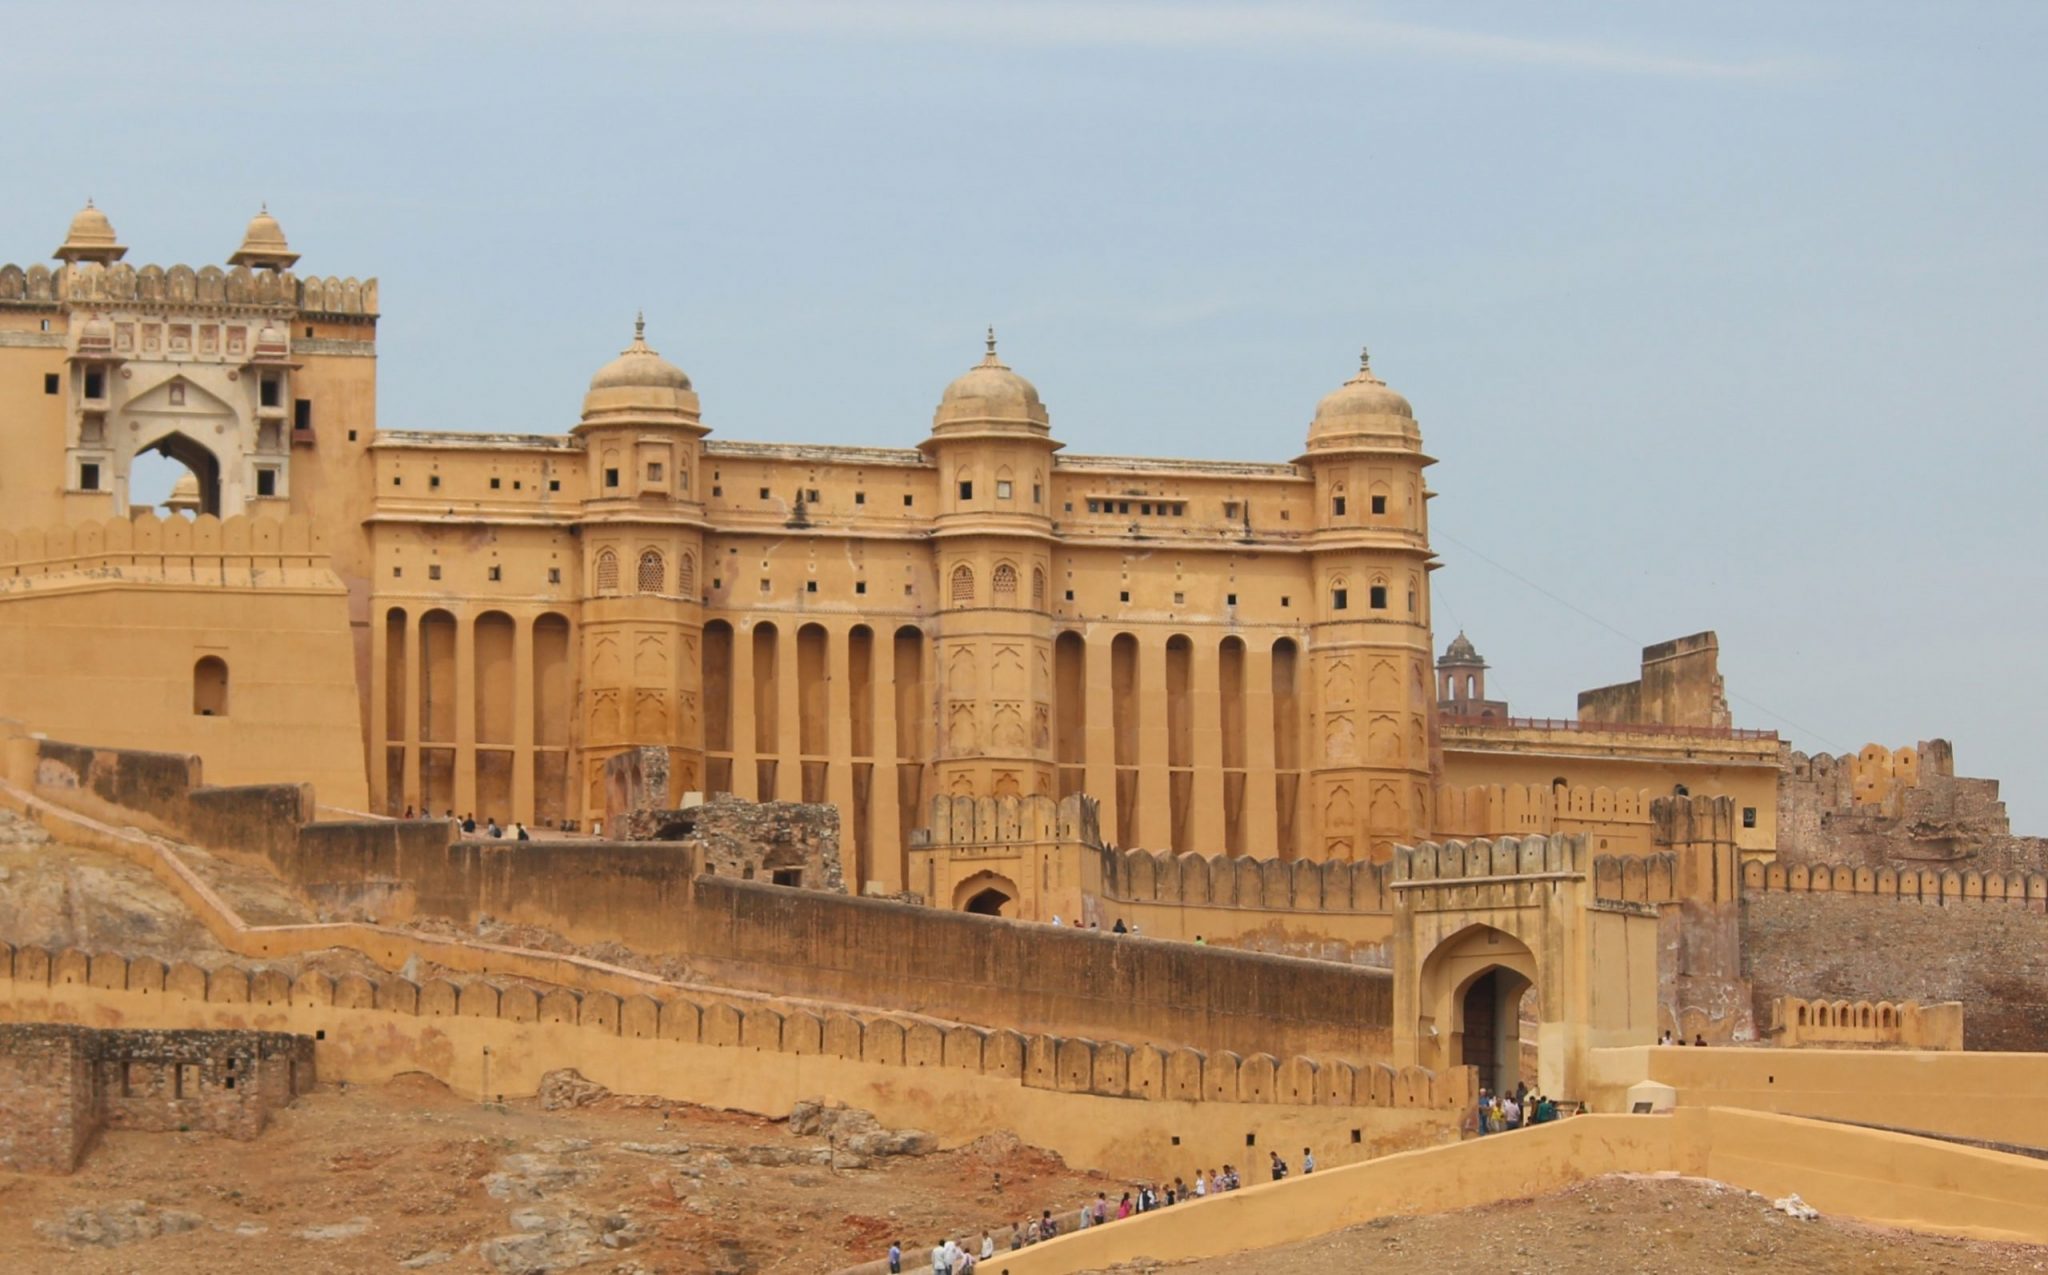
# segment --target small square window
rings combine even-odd
[[[1087,511],[1092,514],[1101,513],[1101,501],[1092,499],[1087,502]]]
[[[312,429],[312,402],[308,399],[300,398],[294,400],[294,430],[305,431]]]
[[[609,489],[618,488],[620,484],[620,470],[616,467],[607,467],[604,471],[604,486]]]
[[[276,484],[277,474],[275,470],[269,469],[259,469],[256,474],[257,484],[257,496],[262,497],[276,496]]]
[[[259,402],[262,407],[271,408],[280,406],[280,381],[275,377],[263,377],[259,384]]]
[[[1117,512],[1120,514],[1128,514],[1130,511],[1130,503],[1127,501],[1118,502]]]
[[[904,507],[913,507],[914,498],[912,494],[905,494],[902,499]]]
[[[999,479],[996,484],[996,494],[998,499],[1009,500],[1013,495],[1013,488],[1010,480]]]
[[[1757,808],[1752,806],[1745,806],[1742,813],[1742,827],[1747,828],[1755,828],[1757,824]]]
[[[1238,599],[1237,594],[1233,593],[1226,594],[1226,605],[1233,607],[1238,604]]]
[[[1280,599],[1280,605],[1284,608],[1291,607],[1291,598],[1287,595],[1282,595]]]
[[[905,596],[914,596],[914,585],[908,583],[904,585],[903,591]]]
[[[1150,516],[1152,512],[1152,507],[1150,503],[1141,503],[1140,508],[1141,516]]]
[[[1387,511],[1387,497],[1383,495],[1372,495],[1371,500],[1371,512],[1375,515],[1384,515]]]
[[[393,578],[402,578],[403,574],[403,570],[402,566],[393,566],[392,573]]]
[[[1064,597],[1066,602],[1073,602],[1075,599],[1075,594],[1073,590],[1069,589],[1065,591]]]
[[[759,582],[759,591],[763,593],[769,593],[772,588],[771,580],[767,578],[762,578]]]
[[[820,503],[820,493],[818,489],[807,489],[805,496],[806,502],[812,504]]]
[[[1369,588],[1369,604],[1372,610],[1387,610],[1388,602],[1388,591],[1385,585],[1374,585]]]
[[[809,594],[815,594],[818,590],[816,580],[806,580],[805,592]]]
[[[551,492],[558,492],[560,489],[560,481],[557,479],[551,479],[548,483],[548,490]]]
[[[311,324],[305,327],[304,331],[306,339],[311,339],[314,337],[315,331]]]
[[[770,499],[770,488],[762,486],[759,490],[759,499],[764,500]]]
[[[969,481],[961,481],[958,486],[959,499],[964,501],[973,499],[973,485],[970,479]]]
[[[1238,516],[1239,508],[1238,501],[1224,502],[1223,509],[1224,516],[1228,519],[1236,519]]]
[[[1291,512],[1285,508],[1280,511],[1280,520],[1285,521],[1291,521]]]
[[[647,462],[647,481],[651,483],[658,483],[663,481],[664,465],[659,462]]]
[[[494,476],[489,479],[489,487],[493,490],[501,490],[501,478]]]
[[[515,491],[523,489],[523,482],[520,480],[514,480],[513,487]]]
[[[502,580],[502,566],[494,564],[489,567],[487,571],[488,580],[492,582],[498,582]]]
[[[857,506],[865,504],[865,495],[864,491],[856,491],[854,494],[854,502]]]
[[[547,573],[547,579],[549,584],[557,584],[561,583],[561,569],[558,567],[549,567]]]
[[[1175,592],[1173,596],[1173,601],[1176,606],[1184,605],[1185,601],[1185,595],[1181,592]]]
[[[99,489],[99,478],[100,466],[96,463],[81,463],[80,470],[80,489],[88,491],[95,491]]]
[[[722,497],[722,486],[715,484],[712,488],[711,495],[715,498]]]
[[[438,474],[430,475],[429,481],[430,489],[438,489],[441,484],[441,479]]]
[[[1120,591],[1120,602],[1125,603],[1129,603],[1130,599],[1130,594],[1128,590]]]
[[[1074,509],[1072,502],[1064,502],[1063,507],[1063,512],[1068,513],[1072,513]]]
[[[855,593],[858,595],[864,595],[867,590],[866,581],[856,581],[855,586]]]
[[[96,370],[86,372],[84,380],[84,397],[90,400],[99,400],[105,398],[105,377],[103,372]]]
[[[1343,588],[1333,589],[1332,598],[1332,609],[1339,611],[1348,609],[1348,590]]]
[[[1172,505],[1171,510],[1172,516],[1177,517],[1183,516],[1184,512],[1184,503],[1177,502]]]
[[[428,579],[437,581],[442,578],[442,567],[438,564],[430,564],[428,568]]]
[[[1032,487],[1032,501],[1034,505],[1042,503],[1042,489],[1040,484],[1034,483]]]
[[[357,441],[357,431],[352,429],[347,431],[346,437],[349,442]]]
[[[715,592],[723,590],[723,583],[722,578],[714,578],[712,581],[712,590]]]

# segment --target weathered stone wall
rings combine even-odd
[[[258,1136],[273,1111],[312,1087],[314,1076],[313,1040],[276,1032],[197,1030],[103,1030],[67,1024],[0,1023],[0,1166],[21,1171],[70,1172],[100,1128],[163,1130],[197,1128],[244,1140]],[[30,952],[23,974],[56,974],[59,965]]]
[[[787,885],[837,892],[844,890],[841,862],[838,808],[827,803],[751,802],[722,793],[699,806],[666,815],[666,823],[693,852],[702,871],[749,880],[759,879]],[[640,828],[655,818],[656,812],[641,812],[617,835],[637,840]]]
[[[2048,838],[2013,835],[1997,781],[1956,775],[1950,741],[1935,739],[1892,751],[1872,744],[1857,753],[1834,756],[1782,748],[1778,804],[1778,861],[1787,864],[1817,864],[1901,868],[1927,866],[2004,872],[2048,872]]]
[[[1972,1050],[2048,1050],[2048,916],[2022,903],[1957,898],[1929,901],[1853,892],[1787,892],[1753,889],[1745,894],[1742,918],[1744,964],[1759,1021],[1766,1021],[1770,1003],[1779,996],[1878,1001],[1961,1002],[1965,1007],[1964,1046]]]

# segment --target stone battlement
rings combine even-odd
[[[332,583],[327,547],[308,516],[292,515],[279,519],[241,514],[223,520],[208,514],[191,519],[140,513],[131,518],[114,518],[0,532],[0,591],[29,589],[41,581],[72,575],[127,582],[162,582],[249,587]]]
[[[375,318],[378,313],[378,280],[311,276],[302,279],[288,271],[253,270],[248,267],[131,265],[84,262],[52,268],[39,262],[25,268],[12,264],[0,265],[0,306],[43,308],[93,306],[268,309],[309,314]]]
[[[749,1000],[679,993],[664,997],[438,978],[416,983],[397,975],[376,979],[350,974],[335,980],[314,971],[292,978],[276,968],[230,964],[207,970],[193,964],[70,949],[54,953],[40,947],[0,945],[0,975],[13,984],[13,997],[43,993],[61,1004],[68,986],[234,1006],[373,1011],[416,1018],[492,1018],[526,1024],[568,1026],[616,1037],[834,1057],[908,1068],[956,1068],[1014,1080],[1021,1086],[1136,1100],[1257,1103],[1455,1110],[1469,1105],[1475,1091],[1470,1068],[1454,1068],[1441,1075],[1427,1069],[1326,1058],[1155,1046],[981,1027],[917,1015],[860,1012],[766,998]]]
[[[1857,866],[1762,863],[1752,861],[1743,866],[1742,879],[1744,891],[1857,894],[1943,905],[1962,902],[1983,902],[2023,907],[2036,912],[2048,911],[2048,875],[2037,873],[2011,873]]]

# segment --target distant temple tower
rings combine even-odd
[[[1507,702],[1486,699],[1485,676],[1488,666],[1461,630],[1449,644],[1436,664],[1439,712],[1445,717],[1470,722],[1506,721],[1509,715]]]

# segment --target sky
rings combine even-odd
[[[109,0],[82,34],[74,6],[0,0],[14,110],[0,134],[0,260],[42,260],[86,196],[108,212],[135,262],[223,262],[261,201],[282,221],[306,273],[377,276],[381,291],[379,423],[388,428],[562,432],[574,424],[586,378],[624,345],[642,308],[652,344],[691,373],[718,438],[912,446],[993,323],[1006,360],[1038,385],[1072,452],[1292,460],[1318,398],[1352,373],[1359,348],[1414,405],[1431,455],[1438,641],[1464,628],[1492,666],[1489,688],[1521,714],[1572,716],[1577,690],[1633,678],[1641,645],[1713,628],[1737,724],[1777,729],[1809,753],[1951,738],[1962,773],[2001,778],[2017,832],[2048,833],[2047,501],[2042,492],[2048,337],[2048,6],[2037,3],[1402,3],[851,0],[156,6]]]

